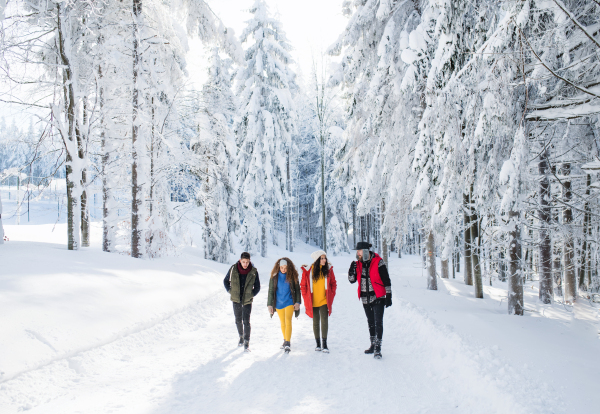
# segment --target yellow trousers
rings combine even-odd
[[[290,341],[292,333],[292,318],[294,314],[294,307],[295,306],[291,305],[287,307],[282,309],[276,309],[278,315],[280,319],[282,334],[283,332],[284,341]]]

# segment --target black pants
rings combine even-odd
[[[328,331],[328,309],[327,305],[324,305],[320,307],[313,307],[313,330],[315,338],[318,339],[322,337],[323,339],[327,339]]]
[[[376,300],[370,304],[363,304],[363,305],[368,321],[369,332],[371,337],[375,336],[379,339],[382,339],[383,331],[383,320],[385,305],[385,299],[380,298]]]
[[[250,316],[252,308],[252,304],[243,305],[240,303],[233,302],[233,308],[235,317],[235,321],[240,338],[243,336],[245,340],[249,340],[251,331]]]

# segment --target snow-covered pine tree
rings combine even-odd
[[[384,239],[391,240],[399,235],[399,229],[403,227],[410,212],[409,203],[414,186],[410,185],[410,165],[415,139],[418,102],[414,103],[414,91],[410,88],[415,82],[414,66],[403,65],[399,55],[408,47],[408,33],[414,30],[419,21],[418,5],[412,1],[386,1],[344,1],[343,11],[349,18],[348,25],[336,43],[330,47],[329,53],[333,55],[344,54],[338,70],[331,78],[330,84],[341,86],[347,106],[348,125],[346,129],[346,142],[340,149],[339,177],[344,178],[347,194],[355,194],[358,215],[368,214],[373,208],[380,208],[384,202],[386,207],[382,222],[382,234]]]
[[[296,77],[289,67],[292,60],[289,53],[291,49],[280,22],[269,15],[268,9],[264,0],[257,0],[250,9],[252,16],[241,36],[242,43],[246,45],[245,61],[237,76],[239,105],[239,116],[235,128],[238,151],[237,187],[240,197],[241,217],[243,221],[241,236],[242,245],[250,251],[257,251],[260,245],[260,253],[264,258],[267,254],[268,235],[273,231],[273,212],[282,208],[289,199],[290,193],[286,179],[287,157],[292,157],[292,139],[295,128],[295,120],[296,116],[292,94]]]
[[[235,170],[235,142],[232,129],[232,124],[236,109],[235,98],[231,89],[231,60],[220,58],[219,49],[215,46],[212,50],[208,72],[208,78],[201,92],[198,116],[198,136],[192,142],[192,148],[196,155],[198,165],[192,170],[202,184],[197,196],[197,202],[204,207],[205,224],[204,250],[205,258],[225,263],[228,259],[231,248],[231,232],[234,226],[232,219],[236,198],[233,192],[231,172]]]

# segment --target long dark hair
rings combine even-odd
[[[284,257],[277,260],[272,270],[271,274],[271,278],[277,277],[280,270],[280,260],[287,260],[287,266],[286,281],[291,284],[292,282],[297,283],[299,279],[298,278],[298,273],[295,266],[291,260],[286,257]]]
[[[317,281],[322,278],[323,278],[328,274],[329,268],[329,263],[327,260],[325,265],[321,267],[320,262],[321,258],[320,257],[313,263],[312,268],[312,275],[313,281]]]

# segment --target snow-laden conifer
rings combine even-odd
[[[235,130],[238,149],[237,160],[237,186],[240,197],[240,214],[243,221],[241,235],[242,246],[251,251],[260,251],[262,257],[266,256],[268,236],[273,232],[273,212],[283,207],[289,197],[290,193],[286,179],[286,163],[291,151],[296,116],[292,94],[295,84],[295,76],[289,67],[292,59],[289,53],[291,49],[280,22],[269,15],[266,3],[262,0],[257,0],[250,9],[252,16],[242,34],[240,39],[246,48],[244,65],[239,69],[237,77],[239,108]]]

